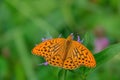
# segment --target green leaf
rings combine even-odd
[[[83,38],[84,39],[83,44],[87,46],[87,45],[93,41],[93,32],[92,34],[89,30],[88,33],[87,31]]]
[[[84,36],[82,45],[83,43],[89,50],[93,50],[93,40],[94,42],[93,32],[92,34],[89,30],[89,32],[86,32],[86,33]]]
[[[120,43],[116,44],[115,44],[108,47],[100,52],[95,54],[94,56],[96,61],[96,67],[92,69],[89,69],[87,67],[84,73],[86,75],[87,75],[92,71],[93,71],[103,64],[105,63],[114,57],[114,56],[119,54],[120,52]]]
[[[98,67],[106,62],[114,57],[114,56],[119,54],[120,52],[120,43],[112,45],[100,52],[94,55],[97,63],[96,68],[98,68]]]
[[[25,71],[26,77],[27,78],[29,79],[27,80],[37,80],[37,78],[35,74],[34,67],[32,64],[32,61],[30,57],[29,52],[27,49],[27,47],[24,40],[22,31],[20,29],[16,29],[15,33],[13,33],[14,40],[16,47],[16,49],[18,52],[19,57],[23,67]]]

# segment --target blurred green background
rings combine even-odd
[[[98,35],[100,34],[96,35],[95,31],[97,27],[104,29],[104,34],[101,35],[105,37],[109,40],[109,45],[106,46],[106,47],[113,44],[120,42],[120,1],[118,0],[0,0],[0,80],[57,80],[57,76],[58,74],[59,68],[58,68],[51,66],[40,66],[36,65],[45,62],[43,58],[41,57],[32,55],[31,51],[32,49],[35,45],[36,44],[40,43],[42,38],[51,38],[51,37],[55,38],[59,36],[59,34],[62,34],[62,37],[67,37],[70,33],[74,33],[75,35],[79,34],[83,39],[86,33],[90,33],[91,36],[89,40],[89,44],[88,48],[95,54],[94,49],[95,45],[93,40],[97,37],[97,38],[101,36]],[[120,80],[120,54],[114,57],[109,61],[101,66],[97,69],[88,75],[87,80]],[[79,77],[80,74],[69,73],[68,76],[68,80],[80,80]]]

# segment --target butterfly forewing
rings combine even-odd
[[[66,60],[64,61],[63,68],[68,69],[73,69],[77,68],[81,66],[91,67],[95,67],[96,63],[94,58],[91,52],[84,46],[80,43],[76,41],[72,41],[72,43],[66,57]]]
[[[53,39],[47,40],[39,44],[32,50],[33,54],[40,56],[43,56],[49,64],[54,65],[52,66],[57,66],[62,67],[63,62],[62,58],[63,60],[63,56],[61,55],[64,55],[64,51],[65,47],[64,49],[65,44],[64,46],[65,40],[64,38],[55,38],[57,39]]]
[[[78,56],[77,57],[78,65],[83,65],[87,67],[95,67],[96,65],[95,59],[94,58],[92,54],[85,46],[80,43],[76,41],[73,41],[74,46],[75,44],[74,52],[75,50]]]

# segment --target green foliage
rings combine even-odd
[[[120,36],[120,17],[120,1],[118,0],[58,0],[23,0],[0,0],[0,80],[57,80],[57,76],[59,80],[67,79],[65,80],[78,80],[82,79],[93,80],[107,80],[105,79],[114,80],[120,80],[119,76],[120,72],[120,61],[119,56],[120,50],[120,45],[119,43],[120,39],[119,34]],[[32,49],[35,45],[36,44],[40,43],[42,38],[49,38],[51,37],[55,38],[60,34],[62,34],[62,37],[66,38],[70,33],[79,34],[84,40],[83,44],[91,51],[94,52],[94,31],[96,27],[98,27],[99,26],[104,28],[106,32],[106,36],[109,40],[111,45],[107,47],[107,48],[100,52],[94,55],[97,62],[97,64],[96,68],[92,69],[84,67],[80,67],[80,68],[73,71],[68,71],[52,66],[37,66],[37,64],[39,64],[45,61],[42,57],[32,55],[31,51]],[[113,58],[116,54],[117,57]],[[75,38],[76,40],[76,35]]]
[[[107,61],[112,58],[116,55],[119,55],[120,53],[120,43],[116,44],[110,46],[104,50],[96,54],[95,53],[95,58],[97,62],[97,64],[96,68],[100,67],[99,66]]]

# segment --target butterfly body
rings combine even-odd
[[[73,69],[77,68],[81,66],[91,67],[95,67],[96,63],[94,58],[92,54],[85,46],[78,42],[73,40],[72,37],[73,39],[73,35],[69,35],[67,39],[61,38],[59,38],[47,40],[39,44],[32,50],[33,54],[40,56],[43,56],[48,63],[54,66],[62,67],[63,68],[72,70]]]

